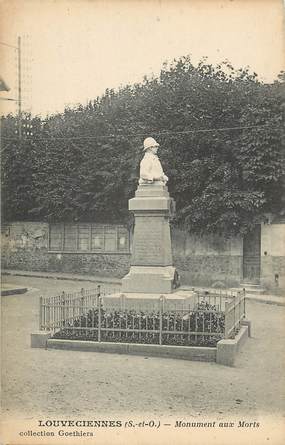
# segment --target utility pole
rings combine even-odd
[[[17,45],[18,53],[18,132],[19,140],[21,143],[22,133],[22,92],[21,73],[21,38],[22,37],[18,36],[18,47]]]
[[[11,98],[1,97],[0,100],[5,100],[9,101],[18,102],[18,120],[17,124],[18,130],[18,134],[19,142],[21,142],[22,136],[22,72],[21,61],[22,63],[21,56],[21,38],[19,35],[17,41],[17,46],[11,45],[4,42],[0,42],[0,45],[3,45],[12,49],[17,50],[18,54],[17,61],[17,66],[18,88],[18,97],[17,99]],[[8,92],[9,88],[5,90]]]

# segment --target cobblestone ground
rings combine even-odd
[[[106,413],[110,415],[150,413],[154,415],[195,417],[213,413],[217,416],[229,415],[233,416],[242,414],[253,419],[263,414],[284,415],[285,375],[284,371],[285,335],[284,323],[285,315],[285,308],[254,302],[247,303],[247,317],[253,321],[252,338],[247,341],[239,355],[235,367],[231,368],[212,363],[192,362],[180,360],[98,353],[34,349],[30,349],[30,333],[38,329],[38,308],[40,295],[52,296],[62,291],[78,291],[82,285],[86,288],[94,288],[94,283],[83,283],[46,279],[18,277],[7,278],[17,286],[29,287],[29,291],[21,295],[2,297],[2,346],[3,354],[2,377],[2,401],[4,418],[27,415],[51,417],[66,416],[85,416],[89,413]]]

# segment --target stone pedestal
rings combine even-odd
[[[175,268],[173,267],[169,218],[173,214],[175,205],[173,200],[169,195],[167,188],[163,183],[158,182],[156,183],[139,185],[134,198],[129,200],[129,210],[134,213],[135,223],[132,250],[131,267],[129,272],[122,280],[122,292],[133,293],[172,293],[174,286],[175,274]]]

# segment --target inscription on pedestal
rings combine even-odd
[[[169,221],[162,216],[153,217],[149,216],[147,217],[136,217],[136,223],[134,237],[132,265],[156,265],[160,266],[171,265],[172,261],[169,225]]]
[[[134,213],[135,221],[132,249],[131,268],[129,272],[122,280],[122,291],[127,293],[132,292],[171,293],[173,289],[173,284],[175,277],[175,269],[172,265],[172,256],[169,218],[171,213],[170,208],[171,199],[168,194],[167,187],[161,184],[153,185],[139,185],[136,196],[129,201],[129,209]]]

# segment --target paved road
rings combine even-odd
[[[284,307],[263,304],[251,301],[247,305],[247,313],[253,324],[252,335],[239,355],[235,367],[231,368],[211,363],[190,362],[180,360],[82,352],[34,349],[30,349],[30,333],[38,329],[38,311],[39,295],[54,295],[62,291],[76,291],[82,287],[82,283],[49,279],[13,277],[13,284],[30,288],[26,294],[2,297],[2,322],[3,332],[2,339],[4,363],[2,368],[3,388],[2,396],[4,417],[23,416],[27,413],[31,416],[84,416],[99,413],[136,415],[149,413],[153,415],[175,416],[182,415],[188,418],[213,414],[218,417],[243,415],[252,420],[266,414],[283,415],[285,406],[284,396],[285,388],[284,358],[285,348]],[[93,288],[95,283],[84,283],[84,288]]]
[[[7,280],[7,276],[11,276],[10,280],[12,281],[15,276],[31,277],[29,278],[33,279],[34,277],[41,278],[51,278],[61,280],[68,280],[81,282],[83,287],[85,286],[84,282],[90,282],[104,284],[110,286],[116,286],[121,285],[121,279],[112,277],[106,277],[83,274],[77,274],[58,272],[37,272],[33,271],[11,270],[2,270],[2,273],[6,275],[5,277],[5,281]],[[247,293],[247,299],[266,303],[273,304],[281,305],[285,306],[285,296],[283,291],[279,289],[275,294],[264,294],[256,292],[252,293]],[[187,290],[185,291],[193,290],[193,287],[184,285],[179,290]],[[203,288],[195,287],[195,290],[202,291],[211,291],[211,288]],[[230,293],[233,289],[229,289]]]

